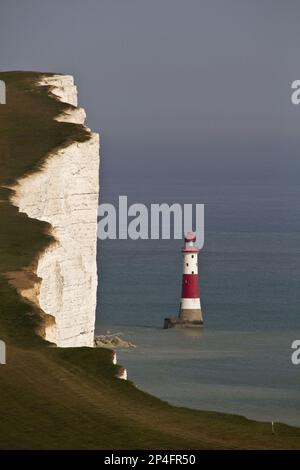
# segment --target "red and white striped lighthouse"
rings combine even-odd
[[[198,271],[198,258],[199,248],[195,246],[196,236],[194,232],[188,232],[185,237],[185,243],[182,249],[183,259],[182,289],[180,307],[178,317],[165,318],[164,328],[169,328],[177,326],[203,326],[203,321],[200,298]]]
[[[182,321],[197,322],[203,323],[200,298],[198,274],[198,257],[199,249],[195,246],[196,236],[193,232],[188,232],[185,237],[185,243],[182,249],[183,257],[182,293],[181,298],[179,317]]]

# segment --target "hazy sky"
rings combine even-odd
[[[149,162],[149,152],[153,157],[158,157],[164,170],[176,159],[201,158],[201,169],[209,168],[208,160],[216,155],[229,160],[231,156],[247,159],[266,153],[273,158],[287,156],[287,145],[298,139],[300,120],[300,107],[291,105],[290,94],[291,82],[300,78],[299,40],[300,36],[300,2],[295,0],[33,0],[0,0],[0,53],[2,70],[25,69],[74,74],[79,90],[80,104],[86,108],[90,127],[101,132],[103,171],[116,170],[117,164],[131,172],[130,157]],[[178,166],[178,175],[185,170]],[[138,170],[143,173],[142,165]]]
[[[2,69],[29,69],[74,74],[79,87],[81,102],[88,108],[89,122],[111,136],[115,133],[154,134],[179,133],[183,134],[230,135],[247,135],[272,133],[282,129],[282,119],[289,109],[291,116],[291,128],[298,128],[300,121],[300,110],[296,115],[290,107],[289,94],[290,81],[300,78],[299,61],[299,34],[300,1],[251,0],[50,0],[0,0],[0,53]],[[294,121],[298,115],[297,127]]]

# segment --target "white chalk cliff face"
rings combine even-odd
[[[26,213],[30,217],[51,223],[57,243],[50,246],[44,254],[40,257],[36,274],[42,279],[39,294],[39,304],[44,312],[55,317],[55,323],[46,329],[46,339],[62,347],[93,346],[96,305],[97,276],[96,255],[97,233],[97,213],[99,189],[99,135],[91,132],[90,137],[86,142],[74,142],[50,155],[41,170],[19,180],[13,201],[20,211]],[[41,85],[52,85],[52,93],[62,101],[77,106],[77,91],[71,76],[55,75],[44,79]],[[84,124],[85,110],[70,107],[65,114],[58,116],[57,120]]]

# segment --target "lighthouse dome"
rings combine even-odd
[[[194,232],[190,231],[186,233],[185,238],[185,242],[192,242],[196,241],[196,234]]]

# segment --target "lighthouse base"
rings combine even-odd
[[[182,304],[181,307],[179,311],[179,318],[181,321],[194,322],[199,322],[203,323],[203,320],[201,308],[182,308]]]
[[[201,320],[191,320],[183,319],[179,317],[172,317],[168,318],[165,318],[164,323],[164,329],[175,328],[194,328],[194,327],[198,328],[203,326],[203,321]]]

